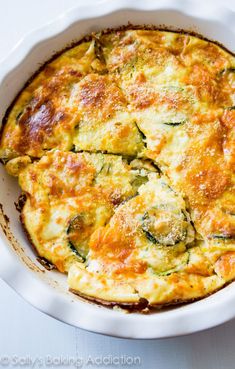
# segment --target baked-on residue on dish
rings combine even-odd
[[[217,44],[189,34],[142,28],[129,28],[93,34],[47,63],[20,93],[5,119],[0,139],[0,157],[10,175],[17,176],[26,200],[21,212],[21,220],[29,238],[40,256],[50,261],[63,273],[68,273],[68,283],[70,290],[82,296],[104,304],[140,308],[168,305],[205,297],[235,279],[235,57]]]

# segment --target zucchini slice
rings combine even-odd
[[[95,54],[97,58],[102,64],[106,65],[106,62],[103,50],[103,47],[99,39],[94,35],[93,36],[94,42],[94,46]]]
[[[209,237],[211,239],[226,240],[231,240],[235,239],[235,235],[223,234],[214,234]]]
[[[131,182],[132,187],[134,188],[137,193],[139,187],[146,183],[148,180],[148,172],[144,170],[137,170],[134,178]]]
[[[190,255],[188,251],[186,251],[183,255],[182,253],[182,257],[178,259],[179,261],[178,265],[175,266],[170,269],[160,272],[153,273],[159,276],[167,276],[173,273],[179,272],[189,263]]]
[[[184,124],[186,122],[184,121],[181,121],[177,122],[165,122],[162,124],[169,126],[179,126]]]
[[[81,255],[70,241],[69,243],[69,247],[74,254],[79,258],[79,261],[84,262],[86,261],[86,258]]]
[[[86,258],[88,251],[87,242],[87,238],[88,234],[93,226],[93,220],[89,214],[87,213],[81,213],[76,216],[70,220],[68,228],[67,227],[68,243],[70,248],[83,262],[87,259]]]
[[[227,73],[235,73],[235,67],[230,67],[222,69],[219,73],[220,76],[221,74],[221,76]]]
[[[139,127],[137,123],[135,121],[135,124],[140,136],[140,138],[143,142],[143,143],[146,148],[146,144],[147,138],[145,134],[143,132]]]
[[[225,109],[230,111],[235,110],[235,106],[229,106],[231,107],[226,107]]]
[[[148,240],[154,244],[158,244],[166,246],[173,246],[177,244],[186,240],[187,234],[187,230],[188,224],[187,219],[183,211],[172,207],[167,204],[152,207],[145,212],[142,218],[142,228]]]
[[[110,174],[112,170],[112,163],[104,163],[101,168],[99,174],[105,175],[106,176]]]

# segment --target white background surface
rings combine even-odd
[[[84,368],[119,368],[170,369],[235,369],[235,320],[220,327],[204,332],[185,337],[163,340],[141,341],[135,341],[106,337],[76,329],[59,322],[41,313],[25,302],[1,280],[0,282],[1,301],[0,306],[0,367],[29,368],[33,367],[29,360],[35,360],[34,367],[74,368],[73,359],[78,358],[77,364]],[[95,6],[95,0],[33,0],[0,0],[0,60],[5,56],[20,38],[33,29],[46,23],[69,8],[85,2]],[[91,364],[91,360],[109,355],[119,357],[125,356],[140,357],[141,365],[111,365],[113,366]],[[220,2],[235,10],[235,0],[225,0]],[[54,358],[54,365],[49,366],[46,360],[48,355]],[[70,365],[62,365],[61,358],[66,359],[70,358]],[[89,365],[84,362],[91,358]],[[200,1],[197,2],[200,7]],[[211,1],[212,5],[216,3]]]

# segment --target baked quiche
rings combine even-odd
[[[92,34],[53,58],[28,82],[12,104],[3,121],[0,139],[0,157],[8,173],[17,177],[25,199],[20,218],[29,240],[40,256],[54,265],[59,271],[68,275],[68,285],[71,292],[105,305],[126,307],[140,310],[185,302],[205,297],[235,279],[235,56],[221,46],[195,35],[151,28],[129,26]]]

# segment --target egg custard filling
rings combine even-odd
[[[235,279],[235,56],[215,43],[190,34],[129,26],[125,28],[92,34],[52,59],[30,80],[15,100],[4,119],[0,139],[0,158],[8,173],[17,177],[26,200],[22,208],[20,218],[27,235],[40,257],[45,258],[61,272],[67,274],[69,290],[79,295],[105,305],[141,309],[185,302],[204,297],[216,291]]]

